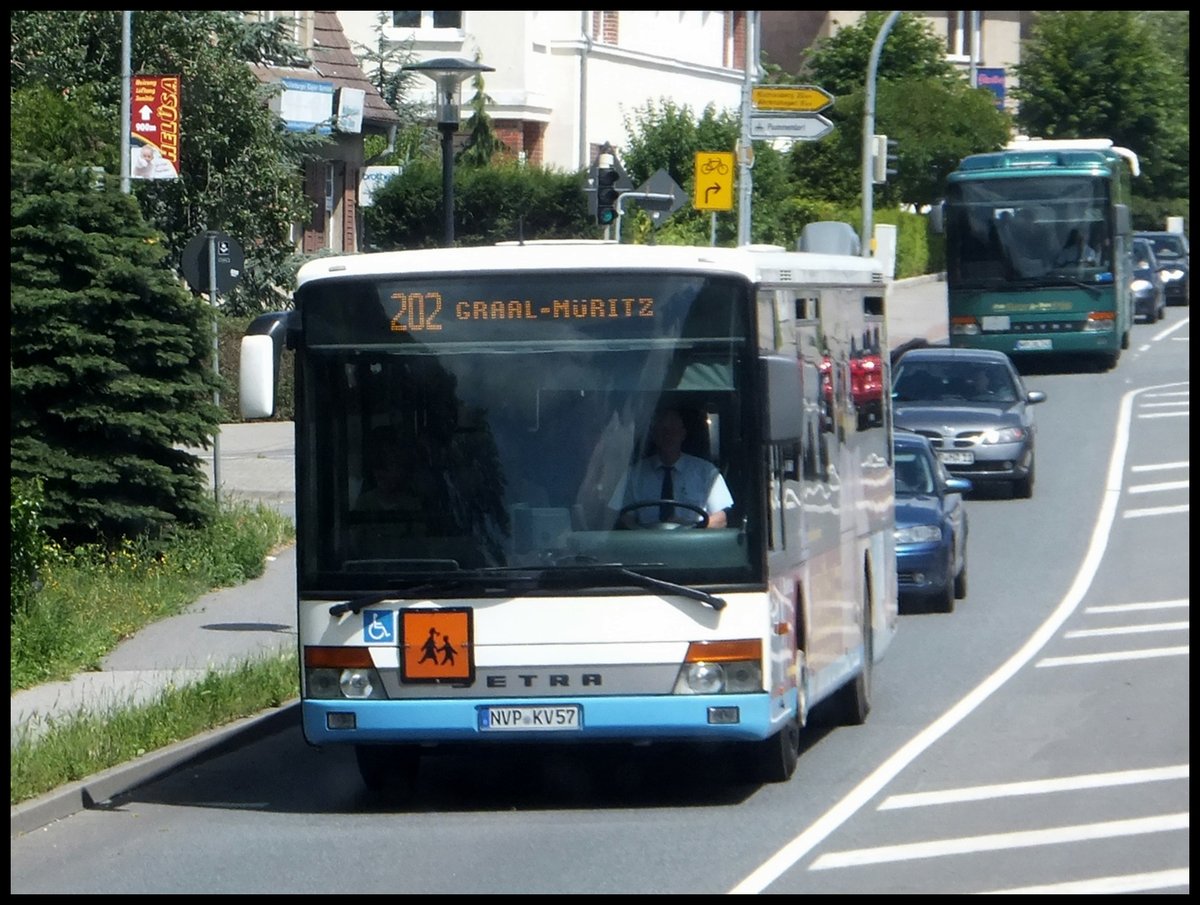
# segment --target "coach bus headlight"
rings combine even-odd
[[[762,691],[761,642],[756,640],[709,642],[693,642],[690,646],[675,686],[674,694],[730,694]]]
[[[1086,323],[1084,327],[1084,332],[1113,332],[1115,329],[1115,313],[1111,311],[1094,311],[1088,313]]]
[[[978,321],[972,316],[955,316],[950,319],[949,332],[953,335],[980,335],[980,327]]]
[[[305,696],[312,699],[360,699],[385,697],[379,675],[372,663],[369,649],[365,647],[331,647],[311,646],[304,649]]]
[[[372,681],[374,670],[360,669],[346,669],[340,674],[339,685],[342,693],[346,698],[361,699],[372,698],[375,689]]]

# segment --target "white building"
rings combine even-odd
[[[384,15],[383,38],[392,46],[409,46],[416,62],[443,57],[475,60],[496,70],[484,74],[484,92],[495,102],[487,108],[498,135],[512,151],[531,162],[572,172],[590,166],[600,145],[610,142],[619,152],[627,138],[626,121],[639,108],[668,98],[676,107],[688,107],[698,117],[710,103],[718,110],[739,110],[743,88],[747,13],[743,11],[337,11],[344,33],[353,46],[376,47],[379,16]],[[463,86],[464,122],[474,93],[469,80]],[[423,78],[419,89],[432,95],[433,81]]]

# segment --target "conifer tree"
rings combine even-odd
[[[213,316],[206,302],[192,296],[179,282],[158,234],[147,226],[134,197],[121,193],[114,178],[99,185],[92,169],[66,167],[28,159],[11,163],[11,370],[11,467],[14,478],[42,478],[45,496],[40,521],[49,535],[67,544],[159,535],[173,525],[201,523],[212,510],[198,458],[177,446],[206,446],[220,421],[213,397],[217,379],[211,370]]]

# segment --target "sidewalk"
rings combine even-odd
[[[210,669],[232,668],[251,658],[296,651],[296,559],[294,545],[267,559],[263,575],[242,585],[207,593],[179,615],[151,624],[125,641],[102,660],[99,670],[15,693],[10,698],[10,746],[24,732],[36,737],[52,724],[82,713],[99,713],[151,701],[168,686],[189,684],[202,678]],[[295,705],[289,705],[177,744],[10,808],[12,834],[23,833],[117,795],[200,753],[253,737],[255,729],[272,730],[280,721],[298,723]],[[291,444],[292,423],[223,424],[219,438],[221,496],[261,501],[294,519],[294,468]],[[211,485],[213,450],[192,450],[207,463],[207,477]]]

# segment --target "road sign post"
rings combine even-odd
[[[214,405],[220,407],[219,377],[219,342],[218,291],[231,291],[240,279],[244,265],[244,254],[239,243],[226,234],[213,230],[194,236],[186,245],[181,255],[180,268],[185,279],[194,292],[206,292],[213,308],[214,320],[212,347],[214,376],[218,379],[218,388],[214,389]],[[216,503],[220,498],[220,458],[218,430],[213,439],[213,487]]]

